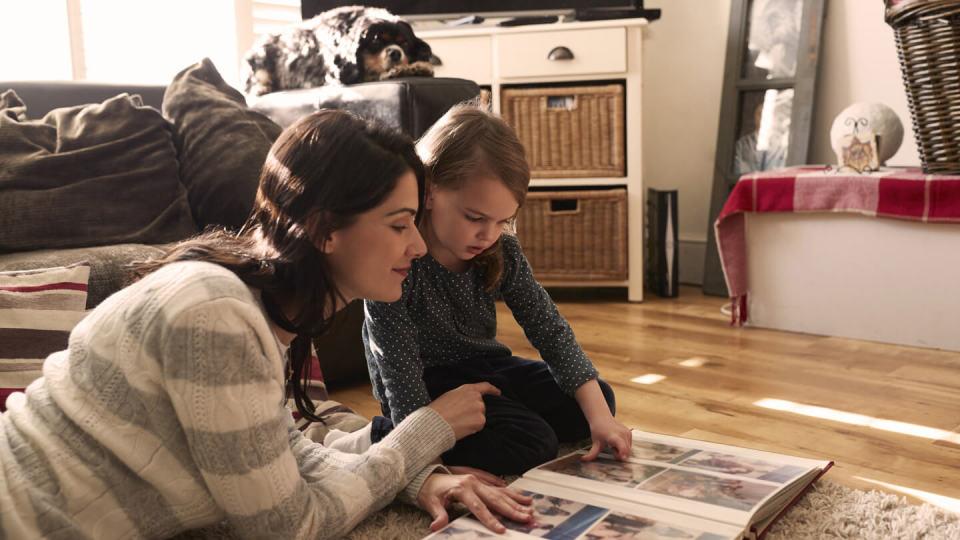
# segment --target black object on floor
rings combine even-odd
[[[678,224],[677,211],[678,205],[677,190],[657,190],[650,187],[647,198],[647,233],[646,244],[647,250],[646,274],[647,289],[662,297],[678,297]]]

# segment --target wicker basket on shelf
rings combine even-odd
[[[928,173],[960,173],[960,0],[886,0],[886,21],[894,30],[901,68],[919,152],[924,171]]]
[[[502,90],[501,115],[516,131],[526,150],[533,178],[625,177],[625,155],[624,90],[621,84],[610,85],[530,88],[509,88]]]
[[[627,279],[627,238],[626,189],[619,188],[606,190],[562,191],[530,191],[517,219],[517,234],[536,277],[541,280],[572,281],[603,281]]]

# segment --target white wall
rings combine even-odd
[[[904,126],[904,143],[887,165],[910,165],[919,166],[920,162],[898,61],[893,29],[884,20],[884,2],[855,0],[827,0],[827,10],[820,59],[820,74],[817,86],[817,106],[812,127],[811,163],[835,163],[836,158],[830,146],[829,133],[834,118],[847,106],[858,101],[881,102],[891,107],[899,116]]]
[[[648,187],[679,190],[680,280],[685,283],[701,283],[713,176],[731,0],[646,0],[645,7],[663,9],[663,17],[646,28],[644,40],[643,135],[644,184]],[[827,6],[820,56],[820,68],[810,150],[810,163],[833,163],[835,159],[830,147],[829,132],[834,117],[849,104],[859,101],[879,101],[891,106],[901,118],[905,128],[904,142],[899,151],[890,161],[890,165],[920,165],[900,73],[892,30],[883,20],[883,2],[860,0],[826,0]]]
[[[720,108],[730,5],[730,0],[646,0],[645,8],[662,8],[664,16],[646,27],[643,47],[643,178],[645,186],[660,189],[677,189],[679,202],[680,282],[701,283]]]

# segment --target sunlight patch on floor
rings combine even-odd
[[[960,444],[960,434],[938,428],[880,418],[823,407],[802,404],[784,400],[766,398],[754,402],[754,405],[765,408],[854,425],[862,426],[885,431],[939,441],[946,441]]]
[[[635,383],[649,385],[657,383],[667,378],[663,375],[657,374],[652,374],[647,374],[633,378],[631,381]]]
[[[679,362],[678,365],[685,367],[696,368],[701,367],[707,363],[707,359],[702,357],[692,357]]]
[[[854,476],[854,478],[870,483],[878,485],[891,490],[906,494],[933,505],[954,513],[960,514],[960,499],[945,496],[912,488],[884,482],[864,477]]]

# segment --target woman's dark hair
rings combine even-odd
[[[249,286],[259,289],[267,312],[277,325],[297,335],[290,346],[288,388],[301,415],[313,421],[321,421],[306,391],[310,378],[310,339],[323,333],[329,325],[334,308],[345,299],[333,279],[322,245],[332,232],[351,225],[360,214],[381,204],[394,189],[399,178],[409,170],[417,177],[419,201],[423,200],[425,180],[424,169],[410,138],[396,131],[363,121],[347,112],[323,110],[302,118],[283,131],[270,150],[263,167],[251,216],[240,231],[212,230],[178,244],[160,258],[137,265],[135,272],[140,278],[166,264],[179,261],[205,261],[220,265],[232,271]],[[278,299],[295,302],[301,309],[291,321],[279,309]]]

